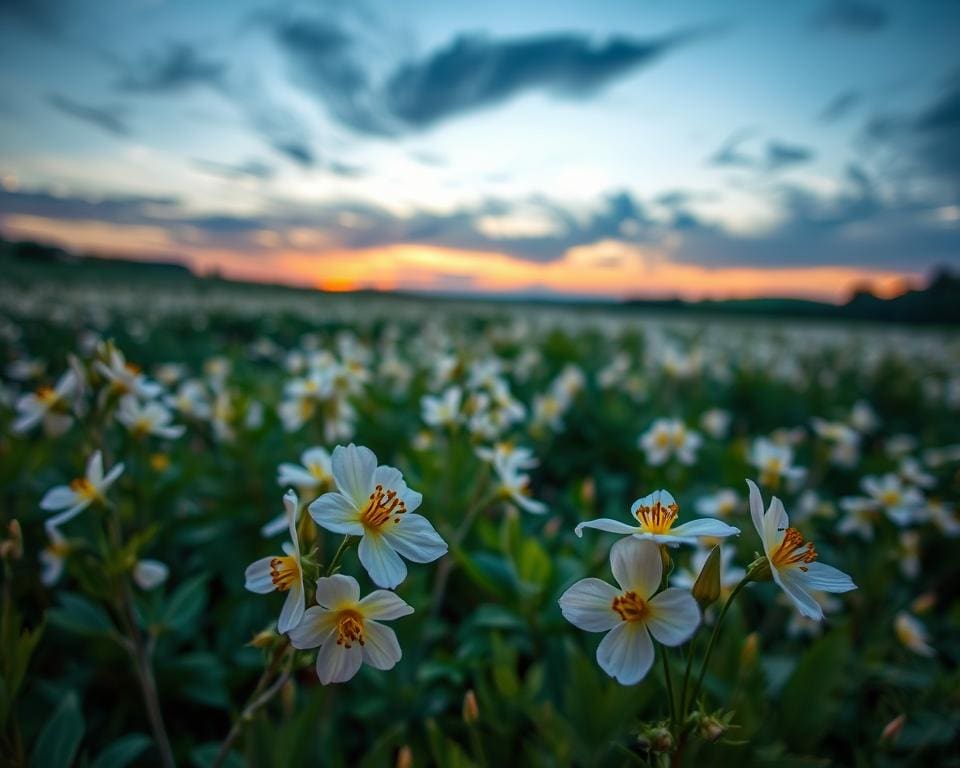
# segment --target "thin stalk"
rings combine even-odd
[[[666,689],[668,698],[670,717],[672,729],[675,729],[677,724],[677,713],[672,680],[667,650],[664,646],[660,654],[662,659]]]
[[[711,635],[691,698],[691,704],[697,699],[710,658],[718,636],[720,628],[727,613],[734,600],[742,589],[752,580],[749,572],[732,590],[719,615],[713,631]]]
[[[457,550],[469,532],[478,514],[496,500],[496,494],[488,494],[468,509],[461,523],[453,533],[448,544],[449,550],[453,551]],[[454,567],[455,561],[450,552],[440,562],[436,572],[431,599],[431,609],[434,616],[438,614],[442,603],[448,581]]]
[[[687,710],[688,710],[687,697],[689,682],[695,651],[695,645],[699,632],[699,626],[697,631],[695,632],[688,645],[686,666],[681,690],[680,709],[683,719],[686,720]]]

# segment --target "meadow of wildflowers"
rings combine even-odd
[[[213,288],[201,292],[113,290],[39,284],[0,291],[0,497],[3,579],[0,637],[0,764],[43,766],[280,766],[959,765],[960,535],[960,344],[951,333],[886,327],[668,319],[627,313]]]

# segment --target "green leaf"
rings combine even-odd
[[[524,540],[520,548],[518,560],[516,564],[518,576],[522,582],[534,586],[539,590],[545,587],[550,578],[552,569],[550,557],[541,545],[537,539],[531,537]]]
[[[38,736],[29,764],[35,768],[67,768],[73,763],[85,730],[85,725],[76,694],[71,691],[61,702]]]
[[[183,632],[193,626],[206,606],[208,597],[207,585],[208,575],[201,574],[181,584],[172,595],[163,614],[162,623],[169,628],[178,632]]]
[[[212,768],[215,760],[219,753],[220,747],[220,743],[212,742],[195,747],[190,754],[192,764],[197,768]],[[223,763],[224,768],[244,768],[244,762],[235,752],[231,752],[226,757]]]
[[[89,768],[125,768],[138,758],[140,754],[152,745],[152,740],[146,735],[139,733],[134,733],[123,737],[115,741],[102,751]]]
[[[844,680],[850,673],[849,666],[850,644],[846,632],[833,631],[818,640],[802,657],[781,692],[780,707],[782,733],[792,748],[800,750],[808,750],[816,745],[828,731],[841,703],[838,693]]]
[[[102,607],[79,595],[70,593],[60,593],[59,598],[61,606],[48,610],[48,617],[54,625],[72,632],[83,635],[106,635],[114,631],[114,625],[109,615]]]

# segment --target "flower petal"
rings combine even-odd
[[[641,681],[648,672],[654,661],[654,650],[652,641],[646,628],[638,622],[622,622],[606,635],[599,645],[596,654],[598,663],[605,672],[623,685],[632,685]]]
[[[711,518],[703,518],[690,521],[671,529],[670,534],[681,537],[726,537],[740,534],[740,529],[729,525],[720,520]]]
[[[364,529],[360,519],[361,512],[349,498],[340,493],[330,492],[324,494],[310,504],[308,508],[309,513],[315,522],[321,527],[335,533],[354,535],[363,535]]]
[[[334,576],[317,578],[316,593],[316,601],[321,607],[332,610],[336,610],[342,606],[353,606],[360,600],[360,588],[358,582],[353,577],[343,574],[334,574]]]
[[[288,632],[288,636],[293,647],[302,650],[314,648],[319,646],[326,642],[336,642],[332,636],[336,626],[337,618],[337,613],[317,606],[312,606],[306,610],[302,619],[299,624]]]
[[[440,536],[429,521],[421,515],[407,513],[399,516],[399,522],[395,523],[388,522],[384,524],[381,535],[395,551],[409,560],[419,563],[432,562],[445,554],[448,548],[446,543]]]
[[[363,660],[375,668],[381,670],[390,670],[401,658],[402,652],[395,633],[392,629],[376,621],[369,620],[364,622],[364,631]]]
[[[103,480],[103,468],[102,453],[98,450],[89,458],[86,468],[85,475],[88,480],[92,483],[94,487],[99,487]]]
[[[365,618],[376,620],[390,620],[402,617],[413,613],[415,609],[394,593],[386,590],[375,590],[358,603]]]
[[[54,511],[64,509],[76,504],[79,499],[78,494],[72,490],[66,485],[60,485],[49,490],[43,497],[40,502],[40,509],[47,511]]]
[[[748,479],[746,480],[749,490],[749,503],[752,522],[759,536],[763,539],[763,525],[764,511],[762,497],[758,487],[752,480]]]
[[[168,567],[163,563],[159,561],[151,559],[144,559],[137,562],[133,571],[133,578],[135,582],[141,589],[149,591],[155,588],[161,584],[167,579],[169,572]]]
[[[823,615],[822,607],[809,593],[802,583],[795,575],[795,569],[778,570],[777,568],[772,568],[772,577],[793,602],[802,615],[813,620],[823,620]]]
[[[645,601],[659,589],[662,576],[662,561],[658,546],[652,542],[630,537],[616,542],[611,549],[610,558],[612,573],[623,591],[634,591]]]
[[[857,588],[849,575],[832,566],[818,562],[812,562],[805,565],[804,581],[808,584],[810,588],[826,592],[839,593],[850,591]]]
[[[342,494],[354,501],[355,505],[362,508],[365,504],[374,485],[373,480],[374,473],[377,468],[377,458],[369,448],[351,444],[347,446],[337,446],[334,450],[332,457],[332,468],[335,481]]]
[[[559,600],[561,611],[565,619],[580,629],[591,632],[607,631],[621,622],[621,618],[612,608],[613,599],[620,593],[613,586],[597,578],[586,578],[577,582],[565,591]]]
[[[284,634],[297,626],[303,617],[305,609],[305,596],[302,578],[295,580],[288,591],[277,625],[278,632]]]
[[[57,528],[75,517],[88,507],[91,502],[88,498],[84,500],[72,507],[52,517],[48,518],[45,522],[45,526],[48,531],[52,529]]]
[[[406,576],[407,569],[403,560],[379,534],[367,534],[362,537],[358,549],[359,559],[371,578],[379,587],[393,589],[403,581]]]
[[[763,531],[762,535],[765,551],[768,555],[777,549],[782,541],[789,524],[788,517],[783,505],[779,498],[773,497],[763,520]]]
[[[590,528],[623,535],[637,533],[640,529],[636,526],[631,526],[619,521],[607,518],[601,518],[593,520],[579,523],[575,528],[575,532],[578,537],[582,537],[582,531],[586,528]]]
[[[260,594],[265,594],[274,591],[275,588],[272,580],[271,571],[271,563],[274,558],[272,555],[258,560],[248,566],[245,571],[245,588],[250,591]]]
[[[700,621],[700,610],[695,600],[689,591],[673,588],[668,588],[654,597],[648,604],[649,613],[646,619],[647,628],[656,640],[665,646],[677,646],[686,641],[694,632]]]
[[[340,683],[348,681],[358,672],[363,660],[363,650],[359,642],[354,642],[350,648],[336,643],[332,635],[325,640],[317,654],[316,667],[319,680],[323,684]]]

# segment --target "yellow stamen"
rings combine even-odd
[[[648,613],[647,604],[634,591],[628,591],[614,598],[612,604],[612,609],[619,614],[623,621],[639,621]]]
[[[400,519],[400,515],[406,512],[405,503],[397,496],[397,492],[393,490],[385,491],[382,485],[377,485],[374,492],[369,496],[370,502],[361,516],[361,521],[366,528],[377,528],[392,519],[397,524]]]
[[[75,479],[70,482],[70,489],[84,499],[93,500],[99,497],[99,492],[88,479],[84,477]]]
[[[361,646],[365,645],[365,641],[363,631],[363,617],[357,612],[348,610],[341,612],[337,626],[337,644],[349,649],[352,648],[353,642],[359,642]]]
[[[53,388],[48,386],[41,386],[36,390],[35,397],[41,402],[49,406],[55,404],[59,399],[59,397]]]
[[[637,508],[635,515],[645,531],[653,533],[665,533],[670,529],[677,518],[680,507],[675,503],[665,506],[658,500],[651,506],[642,505]]]
[[[771,557],[771,562],[778,568],[799,563],[811,563],[817,559],[817,555],[813,541],[805,541],[801,533],[796,528],[788,528],[781,543]],[[806,565],[799,565],[802,571],[808,571]]]
[[[278,591],[285,591],[290,589],[299,574],[299,567],[294,556],[280,556],[272,559],[270,563],[271,575],[272,582]]]

